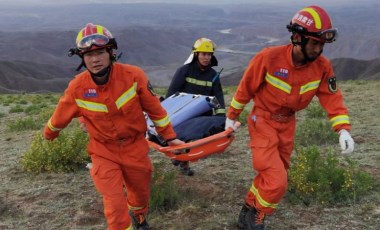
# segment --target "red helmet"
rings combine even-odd
[[[76,47],[78,51],[79,55],[89,51],[102,48],[109,47],[112,49],[117,49],[117,45],[116,41],[108,29],[100,25],[95,25],[91,23],[88,23],[85,27],[80,30],[77,36],[76,41]]]
[[[287,27],[290,32],[295,32],[318,41],[330,43],[336,40],[337,34],[337,29],[332,27],[331,19],[325,10],[320,7],[316,6],[309,6],[302,9],[297,12],[293,17],[290,23]]]

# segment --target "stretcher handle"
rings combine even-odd
[[[238,129],[241,125],[241,123],[236,121],[235,126],[235,130],[231,129],[233,128],[228,128],[228,129],[220,133],[201,139],[196,141],[174,146],[171,146],[163,147],[153,142],[150,142],[150,145],[159,151],[164,152],[180,152],[180,150],[185,150],[189,149],[217,140],[234,134]]]

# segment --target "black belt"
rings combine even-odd
[[[267,119],[273,120],[280,123],[287,123],[292,120],[293,120],[295,116],[295,112],[291,112],[287,114],[274,114],[264,110],[258,108],[254,108],[254,110],[253,114],[263,117]]]

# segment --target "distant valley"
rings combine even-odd
[[[216,55],[220,64],[217,70],[224,68],[221,81],[226,85],[236,85],[249,60],[263,47],[288,43],[289,35],[285,27],[292,16],[302,5],[282,5],[280,6],[251,4],[244,7],[236,5],[220,5],[204,6],[185,4],[95,4],[89,6],[84,5],[53,7],[16,7],[5,6],[0,9],[0,93],[23,92],[39,92],[43,91],[62,92],[71,78],[76,74],[75,69],[81,61],[78,57],[67,57],[67,50],[73,46],[77,32],[88,22],[101,24],[109,28],[119,43],[118,54],[123,53],[119,61],[140,66],[146,71],[153,85],[161,87],[166,87],[175,71],[186,59],[190,53],[192,44],[198,37],[209,37],[218,44]],[[380,79],[380,28],[376,23],[380,14],[380,4],[375,1],[370,5],[367,0],[367,5],[353,5],[325,7],[333,18],[334,26],[338,28],[340,35],[336,43],[326,45],[324,54],[332,60],[338,79]]]

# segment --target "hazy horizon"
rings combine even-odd
[[[240,4],[278,4],[282,5],[286,4],[291,5],[289,4],[318,5],[335,5],[333,6],[344,4],[361,4],[376,3],[376,0],[364,0],[360,1],[354,0],[321,0],[317,1],[309,0],[305,0],[301,2],[296,0],[289,0],[285,2],[282,0],[210,0],[206,1],[202,0],[110,0],[106,1],[102,0],[60,0],[61,1],[53,0],[0,0],[1,5],[6,5],[17,6],[22,4],[23,6],[40,4],[41,5],[49,5],[88,4],[120,4],[143,3],[160,3],[193,4],[211,5],[226,4],[231,4],[235,5]]]

